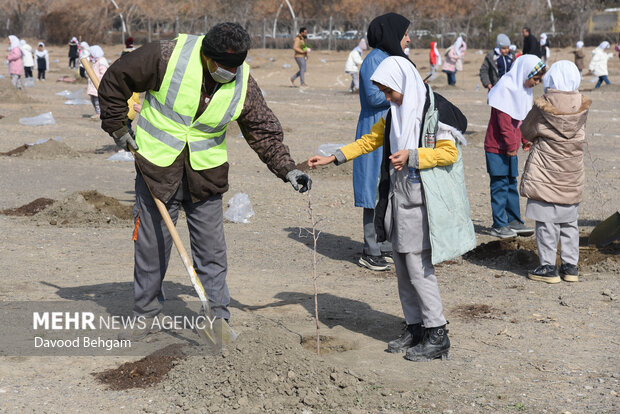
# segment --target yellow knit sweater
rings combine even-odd
[[[435,148],[417,148],[418,154],[418,164],[417,168],[424,169],[440,166],[450,165],[456,162],[458,158],[458,150],[452,140],[437,140]],[[352,143],[340,148],[340,150],[346,158],[349,161],[363,154],[370,153],[383,145],[385,129],[385,121],[382,117],[379,121],[372,126],[370,132]]]

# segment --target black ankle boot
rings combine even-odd
[[[387,351],[391,353],[403,353],[407,351],[407,349],[421,343],[424,335],[424,329],[420,323],[416,324],[407,325],[407,326],[403,334],[398,338],[389,342],[388,341],[388,346]]]
[[[450,342],[448,336],[448,331],[445,325],[437,327],[426,328],[424,338],[421,343],[407,350],[405,357],[406,359],[417,362],[428,361],[438,358],[445,359],[449,359]]]

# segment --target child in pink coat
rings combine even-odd
[[[9,72],[11,79],[12,83],[17,89],[21,89],[21,82],[20,78],[24,73],[22,58],[22,52],[20,42],[18,38],[11,34],[8,38],[9,48],[9,52],[6,58],[9,62]]]
[[[94,62],[92,66],[93,70],[97,76],[100,81],[109,66],[109,64],[104,55],[104,53],[101,47],[96,45],[90,47],[91,58],[92,58]],[[96,113],[90,118],[99,119],[100,115],[100,109],[97,89],[95,87],[91,80],[89,78],[88,82],[87,93],[90,97],[94,108]]]

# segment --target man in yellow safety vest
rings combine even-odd
[[[206,291],[214,316],[228,320],[230,296],[226,282],[227,262],[223,227],[222,194],[228,190],[228,170],[226,138],[227,126],[233,121],[237,122],[246,141],[273,173],[284,181],[290,182],[296,191],[304,192],[311,188],[311,178],[295,168],[295,164],[283,142],[283,133],[279,121],[268,107],[245,59],[250,45],[249,34],[237,23],[222,23],[215,26],[204,36],[180,35],[175,40],[152,42],[122,57],[111,66],[103,77],[98,91],[101,109],[102,128],[111,135],[119,147],[136,149],[137,176],[135,185],[136,201],[134,209],[135,225],[133,236],[135,250],[134,273],[134,315],[153,318],[161,312],[164,300],[163,284],[172,245],[171,238],[149,192],[164,202],[175,224],[180,206],[186,211],[195,270]],[[127,128],[127,99],[136,91],[146,93],[135,133]],[[130,335],[136,341],[143,338],[151,331],[137,328]]]

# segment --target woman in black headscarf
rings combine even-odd
[[[356,139],[370,132],[371,127],[377,122],[390,106],[384,95],[370,79],[375,70],[383,60],[389,56],[398,56],[407,57],[402,50],[409,41],[408,32],[410,21],[403,16],[395,13],[389,13],[375,18],[369,25],[367,34],[368,44],[374,49],[365,58],[360,69],[360,82],[359,91],[361,110],[357,126]],[[382,147],[373,152],[356,158],[353,162],[353,181],[355,206],[364,208],[363,218],[364,240],[363,252],[359,262],[361,266],[377,271],[388,270],[392,262],[391,253],[392,247],[389,242],[377,243],[373,222],[377,182],[382,160]]]

